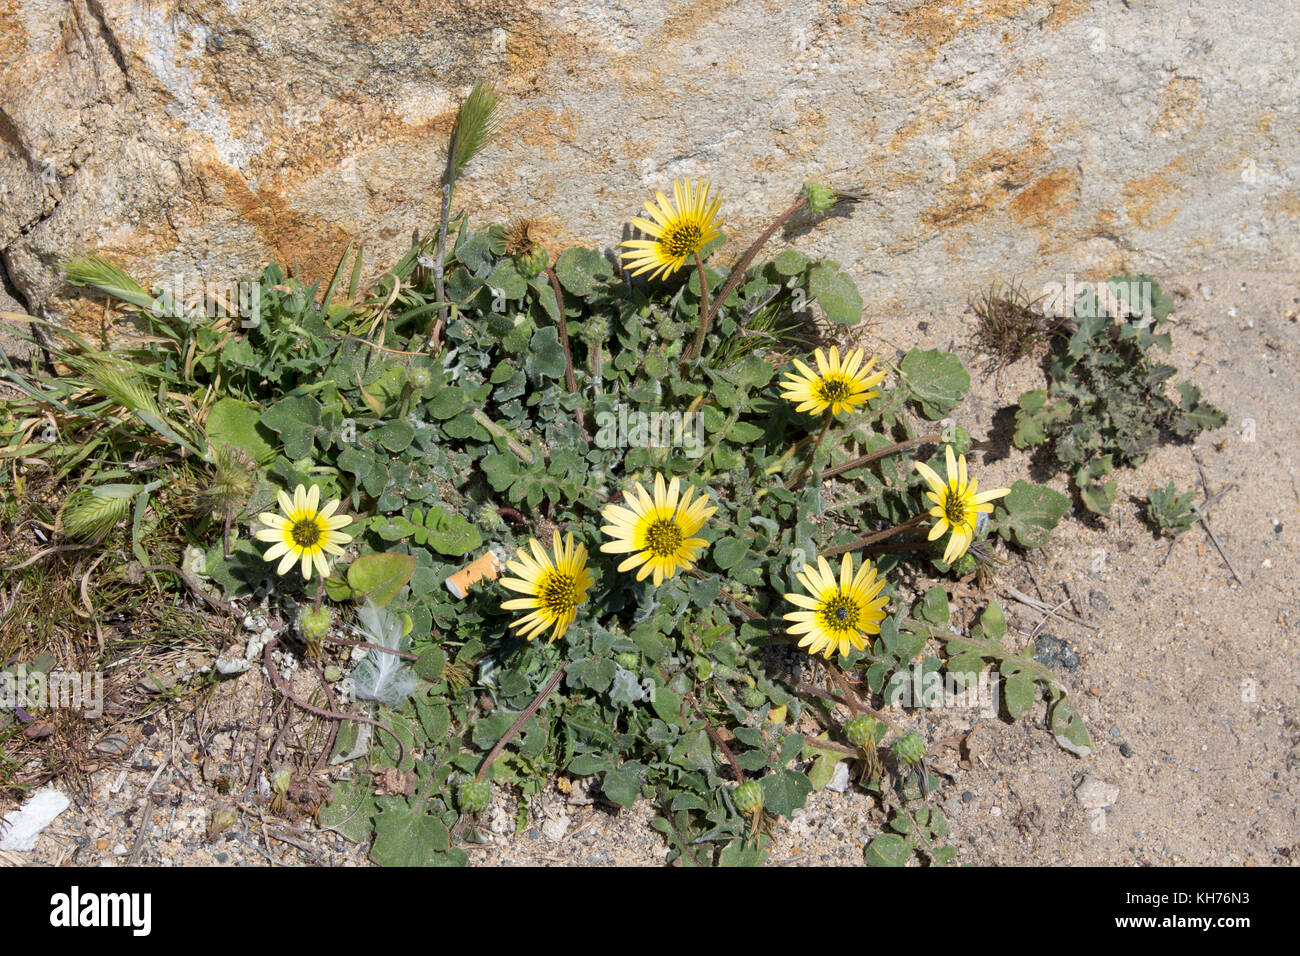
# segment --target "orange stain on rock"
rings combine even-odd
[[[1189,124],[1200,116],[1202,108],[1199,80],[1188,77],[1175,77],[1166,84],[1161,93],[1161,112],[1153,127],[1155,132],[1167,132]]]
[[[950,42],[962,33],[1012,19],[1033,4],[1034,0],[941,0],[932,0],[917,5],[897,14],[894,19],[899,32],[925,41],[929,48],[941,46]],[[1062,22],[1087,9],[1087,3],[1080,0],[1057,4],[1048,22],[1054,24]],[[931,50],[931,56],[938,52]]]
[[[1010,198],[1008,205],[1012,216],[1021,223],[1045,227],[1070,212],[1079,188],[1077,173],[1073,169],[1061,167],[1050,171]]]
[[[1266,204],[1267,213],[1271,216],[1284,216],[1290,218],[1300,218],[1300,192],[1291,190],[1274,194],[1268,197]]]
[[[311,281],[320,276],[331,274],[351,237],[337,226],[292,207],[281,193],[268,191],[264,194],[256,193],[241,176],[219,161],[209,160],[200,164],[200,172],[210,187],[216,186],[217,195],[211,197],[213,203],[231,210],[255,230],[259,238],[277,260],[291,267],[296,263],[304,280]]]
[[[20,4],[19,0],[0,0],[0,76],[4,75],[8,70],[27,49],[28,39],[20,19],[19,10]]]
[[[513,117],[507,133],[510,139],[534,150],[540,150],[548,156],[556,155],[558,144],[577,142],[579,130],[578,114],[567,108],[558,112],[542,107],[519,112]]]
[[[962,168],[953,182],[944,186],[941,201],[923,212],[921,218],[926,225],[947,226],[969,221],[1004,203],[1018,190],[1031,180],[1034,171],[1042,162],[1045,151],[1041,143],[1035,141],[1018,150],[994,150],[987,152]]]
[[[675,8],[665,19],[659,31],[660,39],[678,43],[691,40],[700,29],[715,19],[719,13],[734,5],[734,0],[688,0]]]
[[[1161,171],[1148,176],[1136,178],[1125,183],[1121,190],[1126,212],[1133,223],[1143,228],[1154,228],[1166,225],[1174,219],[1180,207],[1173,199],[1178,193],[1174,180],[1175,174],[1181,170],[1182,159],[1167,164]]]

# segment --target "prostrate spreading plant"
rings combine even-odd
[[[991,602],[973,629],[952,628],[946,590],[922,579],[988,574],[991,533],[1022,547],[1042,546],[1066,507],[1063,496],[1027,482],[983,493],[966,469],[967,431],[933,424],[955,410],[971,379],[954,354],[913,349],[896,361],[849,344],[862,299],[837,264],[786,250],[760,261],[765,242],[800,215],[813,223],[858,196],[814,183],[727,269],[710,265],[725,245],[720,200],[707,182],[678,181],[634,222],[649,238],[625,242],[626,275],[595,249],[569,248],[551,262],[526,222],[481,228],[450,212],[451,188],[488,110],[481,90],[454,137],[436,246],[419,240],[366,291],[360,286],[361,252],[348,249],[324,290],[268,265],[256,285],[257,314],[217,320],[150,297],[128,276],[91,260],[69,264],[68,275],[118,297],[154,336],[125,352],[101,352],[76,339],[55,360],[129,363],[142,389],[118,389],[114,455],[125,462],[161,452],[166,482],[228,489],[232,456],[247,464],[244,486],[200,498],[206,508],[171,539],[134,537],[139,563],[194,587],[217,586],[227,603],[297,609],[297,637],[320,654],[354,620],[370,654],[350,675],[357,698],[379,702],[373,717],[348,721],[329,753],[333,761],[412,779],[404,793],[378,792],[360,769],[338,785],[319,819],[353,839],[370,840],[377,863],[461,862],[495,783],[517,793],[520,826],[548,777],[590,778],[604,799],[621,806],[652,798],[673,860],[683,864],[760,862],[773,819],[792,816],[846,758],[890,810],[893,830],[870,844],[868,862],[900,864],[917,852],[934,863],[952,860],[921,735],[879,709],[915,674],[949,675],[965,687],[1000,674],[1008,717],[1021,717],[1043,695],[1049,729],[1066,749],[1086,755],[1089,739],[1059,680],[1024,652],[1006,648],[1002,611]],[[33,409],[61,408],[64,447],[45,452],[74,470],[105,409],[63,381],[36,381],[10,368]],[[148,492],[113,498],[119,473],[101,467],[82,474],[97,495],[133,502],[139,526]],[[175,569],[181,541],[204,548],[198,580]],[[844,726],[819,723],[839,704],[852,712]],[[359,729],[377,721],[385,732],[359,744]],[[30,450],[30,431],[17,430],[8,447]]]
[[[1179,383],[1177,402],[1166,395],[1167,383],[1177,371],[1173,366],[1151,360],[1152,346],[1171,350],[1171,333],[1155,331],[1165,324],[1173,303],[1149,275],[1112,277],[1105,286],[1111,294],[1098,296],[1090,286],[1070,305],[1074,328],[1063,348],[1054,353],[1048,366],[1049,388],[1028,391],[1020,397],[1014,440],[1018,447],[1045,446],[1066,470],[1084,505],[1095,514],[1107,515],[1117,495],[1117,481],[1107,478],[1117,466],[1137,467],[1164,434],[1185,442],[1204,430],[1221,427],[1228,420],[1220,410],[1202,400],[1199,387],[1186,382]]]
[[[1149,488],[1146,513],[1152,525],[1161,532],[1174,537],[1191,527],[1198,519],[1198,514],[1194,504],[1194,491],[1190,489],[1182,494],[1171,480],[1165,488]]]

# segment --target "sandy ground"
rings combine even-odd
[[[1092,627],[1052,620],[1003,597],[1015,646],[1049,633],[1059,639],[1058,664],[1091,730],[1096,751],[1081,759],[1059,749],[1043,725],[1043,706],[1017,724],[956,708],[902,716],[928,735],[934,770],[945,776],[935,798],[949,819],[962,862],[981,864],[1288,864],[1300,856],[1300,675],[1294,566],[1300,554],[1300,391],[1300,280],[1291,274],[1207,272],[1163,281],[1176,298],[1173,363],[1230,417],[1229,425],[1188,445],[1158,448],[1139,469],[1119,473],[1120,498],[1109,521],[1100,524],[1067,515],[1048,548],[1011,558],[999,581],[1087,620]],[[204,727],[183,713],[144,720],[122,760],[95,775],[86,796],[54,823],[30,853],[0,853],[0,862],[195,864],[365,864],[365,850],[300,818],[290,823],[253,808],[236,813],[236,824],[210,840],[205,832],[214,810],[234,800],[215,791],[197,742],[237,765],[249,757],[247,736],[255,732],[256,674],[222,687],[228,697]],[[622,812],[551,788],[536,804],[531,827],[516,836],[512,795],[498,791],[485,819],[486,844],[467,847],[472,865],[662,865],[668,848],[648,824],[653,812],[646,803]],[[770,862],[789,865],[855,865],[885,820],[872,797],[853,787],[814,794],[796,820],[778,824]],[[1025,359],[996,382],[980,375],[957,420],[996,447],[975,455],[983,485],[1009,485],[1028,471],[1027,454],[1001,450],[989,423],[1025,389],[1043,384],[1037,364]],[[1170,481],[1198,488],[1198,502],[1232,485],[1208,517],[1231,567],[1199,525],[1173,545],[1154,536],[1140,516],[1147,489]],[[954,348],[972,368],[979,366],[969,341],[970,315],[956,313],[881,320],[875,345]],[[1062,475],[1047,482],[1065,491]]]

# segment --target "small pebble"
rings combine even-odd
[[[1080,661],[1078,653],[1071,648],[1068,642],[1050,633],[1045,633],[1035,640],[1035,660],[1047,667],[1056,670],[1062,669],[1072,671],[1078,668]]]

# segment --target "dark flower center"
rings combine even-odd
[[[693,254],[702,246],[703,233],[699,226],[693,223],[681,223],[666,230],[659,241],[666,254],[673,258],[680,258]]]
[[[823,402],[828,404],[845,401],[851,394],[853,389],[847,379],[839,376],[828,376],[820,379],[817,390],[818,396]]]
[[[646,538],[645,549],[649,551],[656,557],[666,557],[676,554],[682,544],[683,536],[679,527],[674,520],[661,518],[652,522],[646,530]]]
[[[306,549],[313,547],[318,544],[322,536],[322,529],[318,521],[314,517],[293,523],[290,533],[293,541],[299,548]]]
[[[860,616],[859,606],[855,600],[843,594],[837,594],[824,602],[820,612],[824,629],[830,632],[838,634],[855,629]]]
[[[577,603],[577,594],[574,577],[552,571],[539,584],[538,597],[543,608],[554,616],[560,616],[574,609]]]
[[[949,488],[945,495],[943,507],[945,517],[951,524],[960,526],[967,522],[967,508],[963,496],[957,493],[955,489]]]

